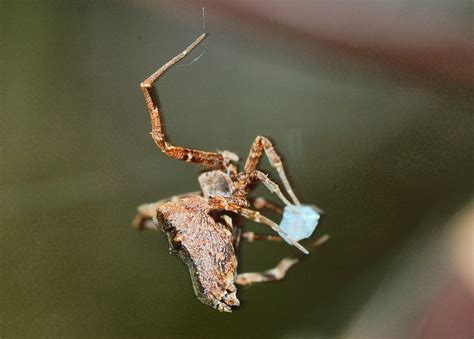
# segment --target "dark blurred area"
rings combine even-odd
[[[110,2],[74,1],[0,1],[0,277],[0,337],[141,337],[430,338],[470,338],[474,336],[474,229],[473,210],[474,154],[472,98],[472,4],[468,1],[232,1],[136,1]],[[157,84],[168,136],[174,144],[208,150],[232,150],[244,158],[257,134],[270,137],[282,155],[295,190],[302,202],[318,204],[327,214],[315,237],[329,232],[331,240],[294,268],[283,282],[250,286],[238,290],[243,306],[231,314],[221,314],[197,302],[185,266],[168,252],[167,240],[160,234],[136,232],[129,226],[139,204],[198,189],[198,167],[167,158],[155,147],[149,135],[150,125],[138,84],[206,30],[211,35],[183,64],[204,53],[194,64],[174,68]],[[256,271],[271,268],[283,257],[297,252],[284,244],[258,242],[242,245],[238,271]],[[276,179],[266,160],[262,162],[262,169]],[[262,226],[245,223],[246,228],[266,231]]]

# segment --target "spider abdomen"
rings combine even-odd
[[[234,284],[237,268],[237,260],[232,241],[232,232],[227,229],[225,225],[213,219],[210,214],[210,208],[205,198],[198,196],[194,196],[166,203],[158,208],[158,218],[167,236],[172,252],[178,255],[188,267],[196,296],[200,301],[221,311],[231,311],[231,306],[239,306],[239,301],[236,296],[236,288]]]

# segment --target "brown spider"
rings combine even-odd
[[[285,237],[288,242],[307,254],[307,250],[280,229],[276,223],[251,208],[247,196],[253,184],[261,182],[287,206],[293,205],[285,198],[277,184],[272,181],[263,173],[255,169],[264,152],[278,174],[294,205],[301,205],[290,185],[282,165],[282,161],[267,138],[258,135],[252,146],[243,171],[238,172],[236,164],[239,159],[237,155],[228,151],[215,153],[175,146],[166,141],[158,105],[152,94],[152,84],[165,72],[183,58],[205,38],[207,34],[202,34],[191,45],[160,68],[140,84],[150,116],[152,128],[151,136],[156,145],[167,155],[173,158],[203,165],[205,169],[198,178],[202,191],[184,194],[150,204],[140,206],[133,226],[139,230],[148,229],[163,231],[168,239],[171,253],[177,254],[188,267],[196,296],[201,302],[221,311],[231,312],[231,307],[240,305],[237,298],[235,284],[244,285],[256,282],[273,281],[282,279],[290,267],[297,263],[299,259],[285,258],[273,269],[260,273],[251,273],[237,274],[237,265],[236,250],[241,237],[249,241],[261,239],[282,241],[280,236],[257,235],[252,232],[241,233],[241,227],[233,227],[231,218],[224,213],[231,212],[253,221],[267,225]],[[256,209],[271,208],[281,213],[280,209],[261,198],[257,198],[253,204]]]

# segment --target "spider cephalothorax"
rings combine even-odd
[[[249,273],[237,274],[236,248],[241,237],[250,241],[264,239],[282,241],[281,237],[307,255],[307,250],[296,241],[291,234],[283,230],[274,222],[251,208],[247,196],[252,186],[260,181],[287,206],[298,212],[300,204],[293,191],[286,176],[281,160],[269,139],[259,136],[255,139],[243,169],[240,173],[236,165],[239,159],[237,155],[228,151],[210,152],[174,146],[166,141],[158,106],[152,92],[152,84],[167,70],[184,57],[206,37],[204,33],[187,48],[159,69],[140,85],[150,114],[152,129],[151,136],[155,143],[165,154],[176,159],[201,164],[205,169],[198,178],[201,191],[182,195],[140,206],[134,224],[135,228],[160,230],[166,234],[170,247],[170,252],[178,255],[188,267],[196,296],[202,302],[220,311],[231,311],[231,307],[239,305],[235,284],[245,285],[255,282],[279,280],[283,278],[287,270],[299,260],[285,258],[273,269],[260,273]],[[256,235],[252,232],[242,233],[240,227],[232,225],[232,219],[225,213],[234,213],[256,222],[269,226],[281,236]],[[269,179],[267,175],[257,170],[258,163],[263,154],[267,155],[271,165],[275,168],[292,202],[285,197],[278,185]],[[272,208],[278,212],[282,211],[262,198],[257,198],[254,208]],[[316,227],[317,221],[309,220],[310,227]],[[299,217],[304,221],[305,214]]]
[[[214,170],[212,171],[203,172],[198,178],[199,183],[202,191],[205,198],[215,197],[218,196],[231,197],[234,193],[234,184],[230,175],[220,170]]]

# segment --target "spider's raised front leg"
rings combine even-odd
[[[155,143],[164,153],[173,158],[189,162],[201,163],[201,164],[212,167],[222,167],[224,160],[223,155],[219,153],[209,152],[181,147],[172,145],[166,142],[158,104],[153,97],[152,88],[153,83],[164,73],[170,68],[183,58],[205,38],[207,34],[201,34],[191,45],[160,68],[140,84],[150,116],[152,128],[151,135]]]
[[[255,140],[251,148],[249,155],[245,164],[245,172],[248,174],[252,173],[256,168],[260,159],[264,151],[267,156],[270,162],[271,166],[275,168],[282,181],[285,188],[295,205],[301,205],[293,190],[288,180],[280,157],[275,150],[271,142],[268,138],[262,136],[258,136]]]
[[[132,224],[134,228],[141,231],[144,230],[158,230],[157,225],[156,219],[157,215],[157,209],[161,206],[168,202],[172,201],[176,201],[182,198],[190,196],[200,195],[201,193],[199,190],[194,192],[186,193],[163,199],[153,203],[144,204],[138,207],[137,210],[138,212],[133,221]]]

